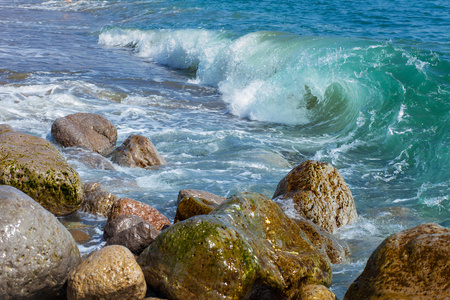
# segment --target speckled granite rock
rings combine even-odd
[[[308,160],[302,163],[288,173],[279,183],[273,197],[279,200],[292,198],[296,208],[300,216],[304,216],[308,219],[319,225],[331,233],[340,227],[353,222],[357,220],[357,214],[355,204],[350,190],[338,170],[328,163]]]
[[[329,286],[331,282],[331,268],[329,260],[317,247],[313,245],[295,222],[286,216],[275,202],[259,194],[243,194],[228,198],[221,206],[209,214],[197,216],[175,224],[162,232],[150,246],[139,256],[138,261],[144,272],[147,283],[151,289],[170,299],[294,299],[304,285],[313,284]]]
[[[351,285],[344,296],[345,300],[361,299],[450,299],[450,229],[432,223],[428,223],[396,233],[385,239],[374,251],[370,257],[363,272]]]
[[[144,276],[132,253],[126,247],[114,245],[116,246],[108,246],[94,252],[90,255],[70,274],[67,285],[67,300],[96,299],[121,300],[129,299],[134,300],[144,299],[146,292],[146,285]]]
[[[71,167],[67,163],[64,158],[54,146],[49,142],[41,138],[31,135],[12,131],[8,131],[0,134],[0,184],[12,185],[27,194],[33,199],[38,202],[45,208],[57,216],[70,214],[78,209],[82,201],[82,184],[78,173]]]
[[[72,236],[60,222],[54,216],[35,201],[25,194],[11,186],[0,185],[0,254],[2,258],[0,265],[0,299],[65,299],[65,284],[70,272],[81,262],[79,250]]]
[[[147,204],[131,199],[126,198],[120,198],[114,202],[111,208],[110,214],[108,216],[108,222],[121,215],[135,215],[140,217],[154,226],[156,230],[160,230],[167,225],[170,226],[171,224],[167,217],[157,210],[151,206]]]
[[[117,130],[113,123],[100,115],[91,113],[76,113],[65,117],[59,118],[54,122],[51,129],[51,133],[57,143],[64,147],[78,147],[92,151],[105,156],[111,153],[115,146],[117,139]]]

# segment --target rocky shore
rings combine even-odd
[[[351,192],[338,170],[328,163],[308,160],[302,163],[281,179],[271,199],[256,193],[243,193],[225,198],[205,191],[188,189],[179,191],[176,215],[173,222],[152,206],[133,199],[117,197],[96,182],[82,183],[79,175],[65,160],[58,147],[78,154],[79,162],[93,167],[114,168],[112,162],[123,167],[148,168],[167,163],[147,137],[133,134],[117,148],[117,131],[113,124],[102,116],[86,113],[79,113],[55,120],[51,132],[55,145],[43,139],[16,131],[8,125],[0,125],[0,253],[2,260],[0,267],[0,299],[141,299],[152,297],[163,299],[336,299],[329,288],[332,283],[331,265],[346,262],[350,255],[348,245],[333,234],[336,229],[357,221],[357,211]],[[450,230],[435,224],[423,224],[387,237],[372,254],[363,272],[348,289],[344,299],[450,299],[450,264]],[[65,228],[57,217],[70,215],[79,211],[108,218],[104,231],[105,247],[82,259],[75,240],[84,238],[83,233]],[[287,203],[294,203],[295,217],[284,211]]]

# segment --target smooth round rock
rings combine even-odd
[[[130,299],[131,300],[144,298],[146,293],[146,285],[144,276],[132,253],[126,247],[114,245],[115,246],[108,246],[94,252],[85,259],[70,275],[68,281],[67,296],[68,300],[95,299],[122,300]]]
[[[58,220],[38,203],[22,192],[13,187],[0,185],[0,255],[1,259],[0,268],[0,299],[65,299],[65,284],[70,272],[81,262],[79,250],[72,236]]]

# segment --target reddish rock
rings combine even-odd
[[[450,299],[450,229],[441,226],[436,224],[428,223],[396,233],[385,239],[374,251],[370,257],[363,272],[352,284],[346,292],[344,299],[348,300],[361,299]]]
[[[118,147],[111,153],[111,157],[112,161],[122,166],[129,167],[138,167],[143,168],[165,164],[166,162],[149,139],[145,137],[140,135],[136,135],[132,134],[124,141],[122,145]]]
[[[170,226],[171,224],[167,217],[151,206],[132,199],[126,198],[121,198],[114,202],[111,209],[110,213],[108,217],[108,223],[112,220],[121,215],[135,215],[140,217],[154,226],[156,230],[161,230],[164,226],[168,225]]]
[[[101,216],[108,217],[112,206],[114,202],[120,198],[106,191],[102,185],[98,183],[87,183],[83,185],[84,195],[84,199],[79,211],[87,212],[92,214]]]
[[[292,199],[300,216],[304,216],[308,219],[319,225],[331,233],[340,227],[353,222],[357,220],[357,214],[355,204],[350,190],[338,170],[328,163],[309,160],[301,164],[292,170],[280,181],[274,194],[273,198],[278,198],[277,201],[283,201],[283,199]]]
[[[91,113],[76,113],[62,118],[58,118],[53,124],[51,129],[51,133],[57,143],[64,147],[78,147],[92,151],[100,154],[106,156],[114,149],[117,139],[117,130],[113,123],[103,117],[103,116]]]

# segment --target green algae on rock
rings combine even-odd
[[[328,286],[331,284],[331,269],[329,260],[324,253],[311,243],[306,235],[294,221],[288,218],[274,202],[262,195],[249,193],[230,197],[220,206],[209,214],[196,216],[175,224],[161,233],[151,245],[139,256],[138,262],[142,267],[148,286],[170,299],[294,299],[304,284],[316,284]]]
[[[54,146],[49,142],[43,139],[29,134],[17,132],[10,131],[0,134],[0,184],[11,185],[27,194],[36,201],[40,203],[43,207],[57,216],[70,214],[78,209],[82,201],[82,184],[78,173],[66,162],[64,158]]]

